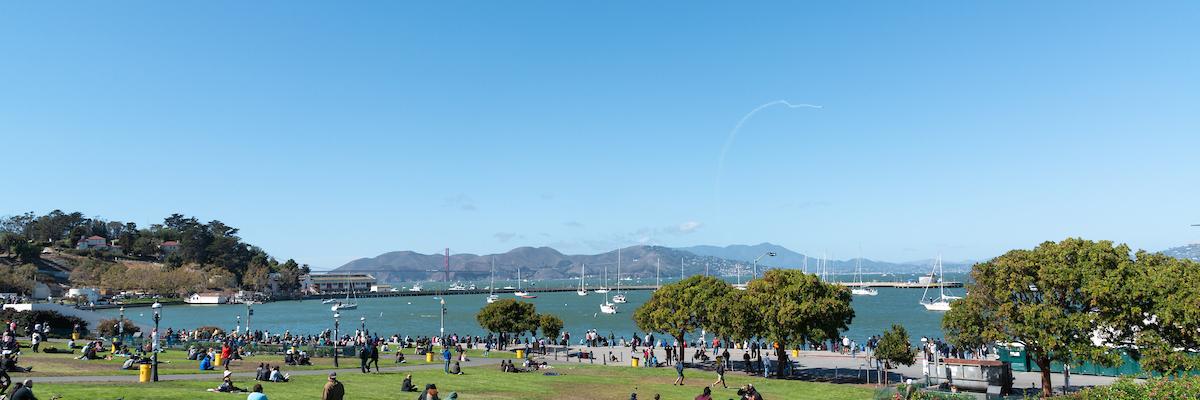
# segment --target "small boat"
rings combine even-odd
[[[488,296],[487,297],[487,303],[490,304],[496,302],[500,298],[498,295],[492,294]]]
[[[322,304],[330,304],[334,303],[338,301],[337,299],[329,298],[327,299],[322,300]]]
[[[448,290],[451,291],[463,291],[467,290],[466,286],[464,285],[460,282],[456,282],[450,286]]]
[[[605,294],[609,292],[609,289],[605,288],[598,288],[593,291],[595,293],[601,294]]]
[[[936,261],[936,268],[931,272],[930,277],[931,283],[936,280],[940,293],[939,298],[931,298],[927,296],[929,288],[927,285],[922,296],[920,303],[927,311],[949,311],[953,300],[961,299],[961,297],[949,295],[945,294],[944,273],[942,265],[941,256],[939,255]]]
[[[852,295],[867,296],[874,296],[878,295],[878,291],[876,289],[866,286],[863,282],[861,268],[861,254],[856,261],[856,276],[858,285],[850,290]]]
[[[352,310],[357,309],[358,304],[354,303],[342,303],[338,302],[336,306],[338,310]]]
[[[620,293],[621,277],[621,250],[619,247],[618,252],[618,257],[617,266],[618,264],[616,295],[612,299],[612,303],[623,304],[627,302],[626,296]]]
[[[738,290],[744,291],[748,289],[748,285],[744,283],[737,283],[739,284],[734,284],[733,287]]]
[[[524,299],[535,299],[538,297],[535,295],[524,294],[518,296]]]
[[[486,299],[486,303],[489,304],[493,303],[499,300],[499,296],[494,293],[495,264],[495,260],[493,256],[492,260],[491,283],[488,288],[489,290],[489,294]]]
[[[410,292],[420,292],[422,291],[422,287],[420,283],[417,283],[407,290]]]
[[[627,300],[625,296],[621,294],[620,294],[613,296],[612,301],[613,303],[622,304],[627,303]]]
[[[519,265],[517,269],[518,277],[518,286],[514,292],[513,291],[514,296],[524,298],[536,298],[536,296],[531,297],[528,292],[523,291],[520,287],[521,286],[520,271]]]
[[[471,284],[468,289],[473,291],[478,289],[477,288],[475,284]]]
[[[347,282],[347,286],[348,288],[345,300],[342,302],[338,302],[337,309],[343,309],[352,310],[357,308],[356,295],[353,302],[351,298],[353,294],[353,285],[351,282]]]
[[[586,296],[588,293],[586,289],[585,282],[585,276],[586,264],[581,265],[580,287],[577,291],[577,296]]]
[[[617,313],[617,309],[615,305],[611,303],[604,303],[606,304],[601,304],[600,307],[601,313],[608,314],[615,314]]]

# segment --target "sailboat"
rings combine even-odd
[[[323,300],[322,299],[322,304],[329,304],[337,302],[338,300],[334,298],[328,298]]]
[[[605,294],[609,292],[609,289],[607,285],[607,265],[606,263],[604,271],[603,286],[594,290],[595,293],[598,293]]]
[[[421,292],[422,290],[422,285],[418,282],[408,289],[408,291],[413,292]]]
[[[929,286],[926,286],[925,291],[920,302],[928,311],[949,311],[953,300],[961,299],[961,297],[948,295],[945,293],[944,273],[940,254],[936,261],[936,265],[930,276],[931,284],[936,279],[940,294],[936,299],[928,297]]]
[[[466,291],[467,287],[460,281],[456,282],[450,286],[448,290],[451,291]]]
[[[600,305],[600,312],[606,314],[613,314],[617,313],[617,307],[614,303],[610,302],[607,293],[605,293],[605,302]]]
[[[741,274],[742,268],[740,264],[735,264],[735,268],[737,269],[737,275],[738,283],[732,286],[738,290],[743,290],[743,291],[748,289],[748,283],[741,283]]]
[[[494,289],[495,283],[494,284],[495,272],[495,261],[493,256],[492,260],[491,283],[489,286],[489,294],[486,300],[488,304],[494,303],[495,301],[499,300],[499,296],[494,293]]]
[[[870,296],[874,296],[878,295],[878,291],[876,289],[868,287],[863,283],[861,267],[861,254],[856,263],[856,270],[857,286],[852,288],[851,291],[852,295]]]
[[[523,291],[521,288],[521,279],[520,268],[518,265],[517,269],[518,275],[518,285],[517,290],[513,292],[514,296],[529,299],[536,298],[536,296],[532,296],[527,292]]]
[[[588,293],[586,289],[585,282],[584,280],[586,275],[585,270],[586,272],[586,264],[581,265],[580,287],[577,291],[577,296],[586,296]]]
[[[616,287],[617,294],[612,298],[612,302],[615,303],[622,304],[627,302],[626,295],[620,294],[621,274],[620,276],[621,264],[621,250],[619,247],[618,252],[618,258],[617,285],[617,289]]]
[[[357,308],[357,303],[351,301],[351,296],[353,293],[353,284],[348,280],[348,288],[345,301],[343,302],[338,302],[336,306],[339,310],[352,310]]]

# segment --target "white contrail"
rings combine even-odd
[[[715,181],[715,194],[717,197],[717,202],[718,210],[720,207],[720,201],[721,179],[727,153],[732,146],[743,124],[749,120],[761,110],[777,105],[786,105],[789,109],[806,108],[820,109],[824,107],[819,105],[807,104],[793,104],[785,100],[777,100],[763,104],[752,110],[742,117],[731,131],[722,149],[718,160],[717,173]]]

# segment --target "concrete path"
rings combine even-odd
[[[28,377],[36,382],[63,383],[110,382],[117,383],[138,383],[138,375],[119,375],[117,376],[64,376],[42,377]],[[300,370],[286,371],[291,376],[301,376],[324,375],[334,372],[345,375],[361,373],[357,366],[358,360],[354,359],[342,364],[349,367],[336,369]],[[177,381],[192,380],[211,381],[217,384],[223,378],[220,374],[207,373],[209,374],[183,374],[159,375],[160,381]],[[399,366],[384,367],[379,370],[382,372],[399,372],[430,369],[442,369],[444,364],[407,364]],[[471,367],[498,365],[502,359],[496,358],[471,358],[469,362],[459,363],[462,368]],[[235,381],[253,381],[255,377],[254,372],[234,372]],[[16,374],[15,379],[21,376]]]

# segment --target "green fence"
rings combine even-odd
[[[1119,350],[1122,363],[1114,367],[1107,367],[1086,362],[1071,365],[1070,373],[1079,375],[1118,376],[1130,376],[1144,378],[1159,375],[1151,371],[1145,371],[1141,368],[1140,363],[1123,350]],[[1010,362],[1014,371],[1033,372],[1041,372],[1041,370],[1023,348],[997,347],[995,349],[1001,361]],[[1062,362],[1052,362],[1050,368],[1051,372],[1060,373],[1064,370]],[[1200,374],[1200,371],[1191,371],[1193,375]]]

